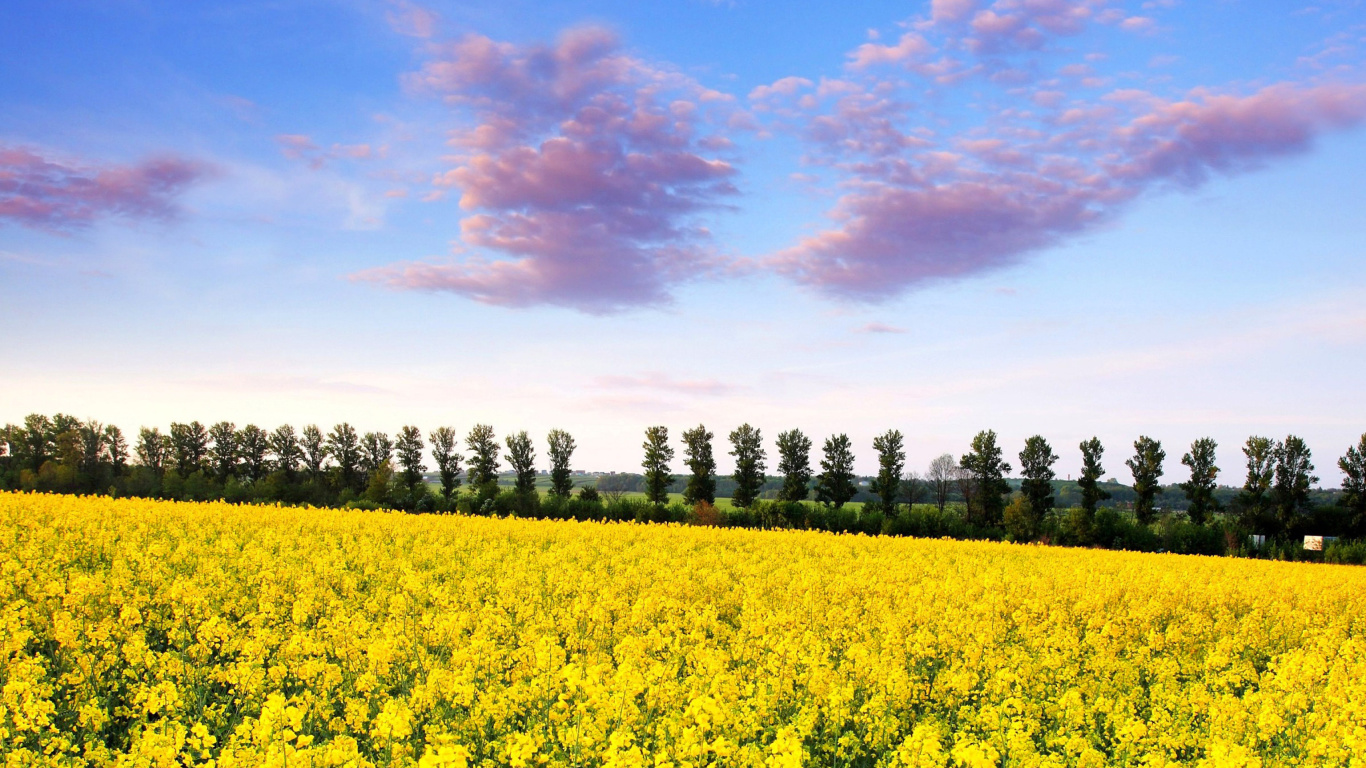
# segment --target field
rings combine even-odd
[[[5,764],[272,766],[398,765],[789,766],[1363,766],[1366,741],[1366,569],[977,543],[665,526],[555,522],[0,494],[0,587],[4,608],[0,742]]]

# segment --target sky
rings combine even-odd
[[[757,425],[770,443],[782,429],[853,438],[860,473],[875,472],[874,434],[901,429],[913,470],[942,453],[962,454],[978,430],[995,429],[1010,460],[1033,433],[1054,445],[1060,478],[1076,475],[1082,439],[1102,438],[1107,475],[1127,479],[1123,462],[1139,434],[1164,442],[1167,483],[1186,478],[1179,457],[1197,437],[1215,437],[1224,484],[1240,484],[1247,436],[1304,436],[1326,487],[1339,483],[1335,462],[1366,428],[1366,6],[1359,1],[965,0],[901,3],[507,0],[495,3],[334,0],[243,2],[13,0],[0,7],[0,423],[58,411],[118,424],[126,431],[193,419],[263,425],[350,422],[362,431],[491,423],[501,433],[564,428],[576,437],[578,469],[638,469],[645,426],[709,426],[726,472],[724,436],[741,423]]]

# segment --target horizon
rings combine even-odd
[[[1132,440],[1149,434],[1167,449],[1165,485],[1187,477],[1179,458],[1196,438],[1216,438],[1221,484],[1239,485],[1247,436],[1305,437],[1324,489],[1341,483],[1336,460],[1366,432],[1366,259],[1366,132],[1366,9],[1349,1],[1254,9],[1237,3],[969,0],[835,7],[692,1],[644,6],[611,0],[541,3],[387,2],[85,5],[23,1],[0,7],[0,295],[10,331],[0,336],[0,424],[61,412],[136,429],[190,420],[262,425],[352,422],[360,431],[492,424],[500,436],[527,429],[543,458],[545,432],[562,427],[579,441],[574,467],[636,468],[646,425],[714,430],[719,471],[731,470],[725,434],[743,422],[761,428],[768,449],[781,429],[851,436],[859,475],[873,474],[872,436],[894,428],[906,433],[909,468],[964,451],[978,430],[995,429],[1010,463],[1028,435],[1043,434],[1060,457],[1058,475],[1077,474],[1079,441],[1098,435],[1106,447],[1105,476],[1124,480]]]

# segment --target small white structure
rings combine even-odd
[[[1251,542],[1251,546],[1256,549],[1264,548],[1265,544],[1265,535],[1254,534],[1250,536]]]
[[[1329,543],[1336,540],[1337,537],[1325,536],[1305,536],[1303,546],[1304,550],[1313,551],[1323,551],[1324,547]]]

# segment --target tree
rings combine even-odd
[[[305,460],[305,453],[296,434],[294,429],[290,424],[280,425],[269,437],[269,451],[275,457],[273,465],[275,470],[283,472],[288,479],[293,480],[300,465]],[[321,443],[321,435],[318,442]]]
[[[204,468],[208,455],[209,434],[205,427],[197,420],[187,424],[172,423],[170,429],[171,449],[177,474],[187,477]]]
[[[516,434],[507,436],[505,441],[509,452],[505,457],[511,467],[516,474],[515,490],[519,495],[528,496],[534,494],[536,473],[535,466],[535,456],[533,443],[527,432],[524,430]]]
[[[106,444],[103,426],[99,421],[91,420],[80,425],[76,431],[79,439],[80,453],[79,470],[89,478],[93,479],[106,458]]]
[[[391,461],[393,456],[393,443],[386,433],[380,432],[367,432],[361,440],[361,467],[367,478],[372,478],[379,472],[382,465]]]
[[[712,440],[714,435],[700,424],[695,428],[684,431],[681,436],[684,447],[684,462],[691,473],[683,494],[685,504],[692,506],[700,502],[715,504],[716,480],[716,464],[713,453]]]
[[[1246,460],[1247,474],[1244,485],[1236,500],[1245,529],[1266,531],[1272,521],[1268,511],[1271,490],[1274,479],[1276,455],[1276,443],[1271,438],[1260,436],[1250,436],[1242,449]]]
[[[441,479],[443,497],[449,501],[460,484],[459,478],[461,455],[456,449],[456,433],[452,428],[443,426],[428,435],[432,446],[431,453]]]
[[[565,498],[569,497],[572,491],[573,483],[570,466],[572,455],[576,447],[575,442],[568,432],[558,429],[552,429],[547,435],[549,456],[551,463],[551,494]]]
[[[214,474],[219,482],[225,482],[236,474],[238,462],[237,432],[234,423],[223,421],[215,424],[209,429],[209,435],[212,440],[212,445],[209,456]]]
[[[890,430],[874,438],[873,446],[878,455],[879,472],[874,480],[872,492],[879,497],[882,512],[886,515],[894,515],[902,487],[902,475],[904,471],[906,458],[903,435],[899,430]]]
[[[1022,480],[1021,489],[1028,514],[1029,529],[1027,539],[1036,536],[1046,515],[1054,506],[1054,501],[1052,482],[1055,476],[1052,468],[1058,459],[1045,439],[1040,434],[1027,438],[1024,448],[1019,455]]]
[[[797,429],[779,433],[777,440],[779,455],[778,472],[785,478],[779,493],[780,500],[791,502],[799,502],[807,499],[812,472],[810,463],[811,439]]]
[[[149,469],[159,477],[163,474],[167,448],[166,439],[157,428],[148,429],[144,427],[140,429],[138,442],[135,449],[138,464]]]
[[[1011,471],[1011,465],[1003,461],[1003,452],[997,444],[996,432],[985,429],[973,438],[970,452],[962,456],[959,462],[968,479],[964,489],[968,505],[968,522],[975,520],[984,525],[998,525],[1002,522],[1005,503],[1004,497],[1012,491],[1004,477]]]
[[[852,453],[850,440],[846,434],[838,434],[826,439],[823,446],[823,457],[820,463],[822,473],[817,477],[816,490],[817,500],[838,509],[854,497],[857,491],[853,469],[854,458]]]
[[[310,478],[316,479],[322,476],[324,465],[329,455],[329,447],[320,429],[315,425],[308,425],[302,430],[300,443],[300,447],[303,453],[303,463],[308,472]]]
[[[24,425],[20,433],[23,450],[18,456],[28,469],[38,471],[44,463],[51,459],[55,450],[54,424],[47,416],[40,414],[31,414],[25,417]]]
[[[1134,480],[1133,486],[1136,497],[1134,504],[1135,515],[1139,522],[1145,524],[1151,523],[1155,515],[1153,501],[1160,489],[1158,481],[1163,474],[1163,464],[1165,453],[1160,442],[1143,435],[1134,443],[1135,456],[1125,462],[1130,469]]]
[[[269,436],[265,431],[254,425],[249,424],[239,432],[236,439],[243,472],[252,483],[256,483],[265,477],[269,470],[268,456],[269,452]]]
[[[939,456],[932,460],[926,474],[926,480],[930,488],[931,494],[938,510],[942,514],[945,509],[953,484],[957,478],[959,467],[953,456],[947,453]]]
[[[358,436],[354,428],[348,423],[344,422],[334,426],[326,441],[326,451],[336,463],[339,479],[342,487],[356,491],[361,491],[365,479],[360,471],[361,461],[361,450]]]
[[[662,505],[667,501],[667,488],[673,482],[669,464],[675,457],[674,449],[669,445],[667,426],[653,426],[646,429],[646,439],[643,444],[644,454],[642,465],[644,471],[647,500],[653,504]]]
[[[416,488],[423,480],[423,474],[426,469],[423,459],[424,445],[421,432],[416,426],[403,426],[400,431],[396,445],[396,453],[399,464],[402,469],[402,481],[410,491]]]
[[[765,480],[766,456],[760,430],[746,423],[731,432],[728,437],[733,449],[728,454],[735,457],[736,467],[733,477],[737,484],[731,501],[734,505],[743,508],[751,507],[758,498]]]
[[[1320,479],[1311,474],[1315,468],[1311,461],[1311,452],[1303,440],[1296,436],[1290,435],[1276,447],[1275,458],[1274,482],[1272,488],[1280,527],[1283,532],[1288,532],[1298,516],[1309,507],[1309,488]]]
[[[1349,447],[1345,454],[1338,461],[1338,466],[1345,476],[1342,485],[1343,494],[1341,502],[1349,511],[1349,528],[1351,535],[1359,538],[1366,534],[1366,434],[1362,434],[1358,445]]]
[[[1220,470],[1215,464],[1215,454],[1218,444],[1211,438],[1206,437],[1194,441],[1189,452],[1183,455],[1181,462],[1190,470],[1190,479],[1180,485],[1189,502],[1187,513],[1192,522],[1203,525],[1211,514],[1218,510],[1219,505],[1214,496],[1217,477]]]
[[[466,437],[466,446],[471,453],[468,470],[468,477],[471,487],[482,492],[496,488],[499,466],[499,447],[493,427],[489,425],[477,424]]]
[[[115,476],[120,476],[124,473],[129,455],[128,450],[128,445],[121,430],[113,424],[104,426],[104,441],[108,458]]]
[[[1078,484],[1081,491],[1081,507],[1087,532],[1091,528],[1099,502],[1110,499],[1112,495],[1099,487],[1099,481],[1105,471],[1101,463],[1104,449],[1098,437],[1094,437],[1079,444],[1082,455],[1082,466]]]

